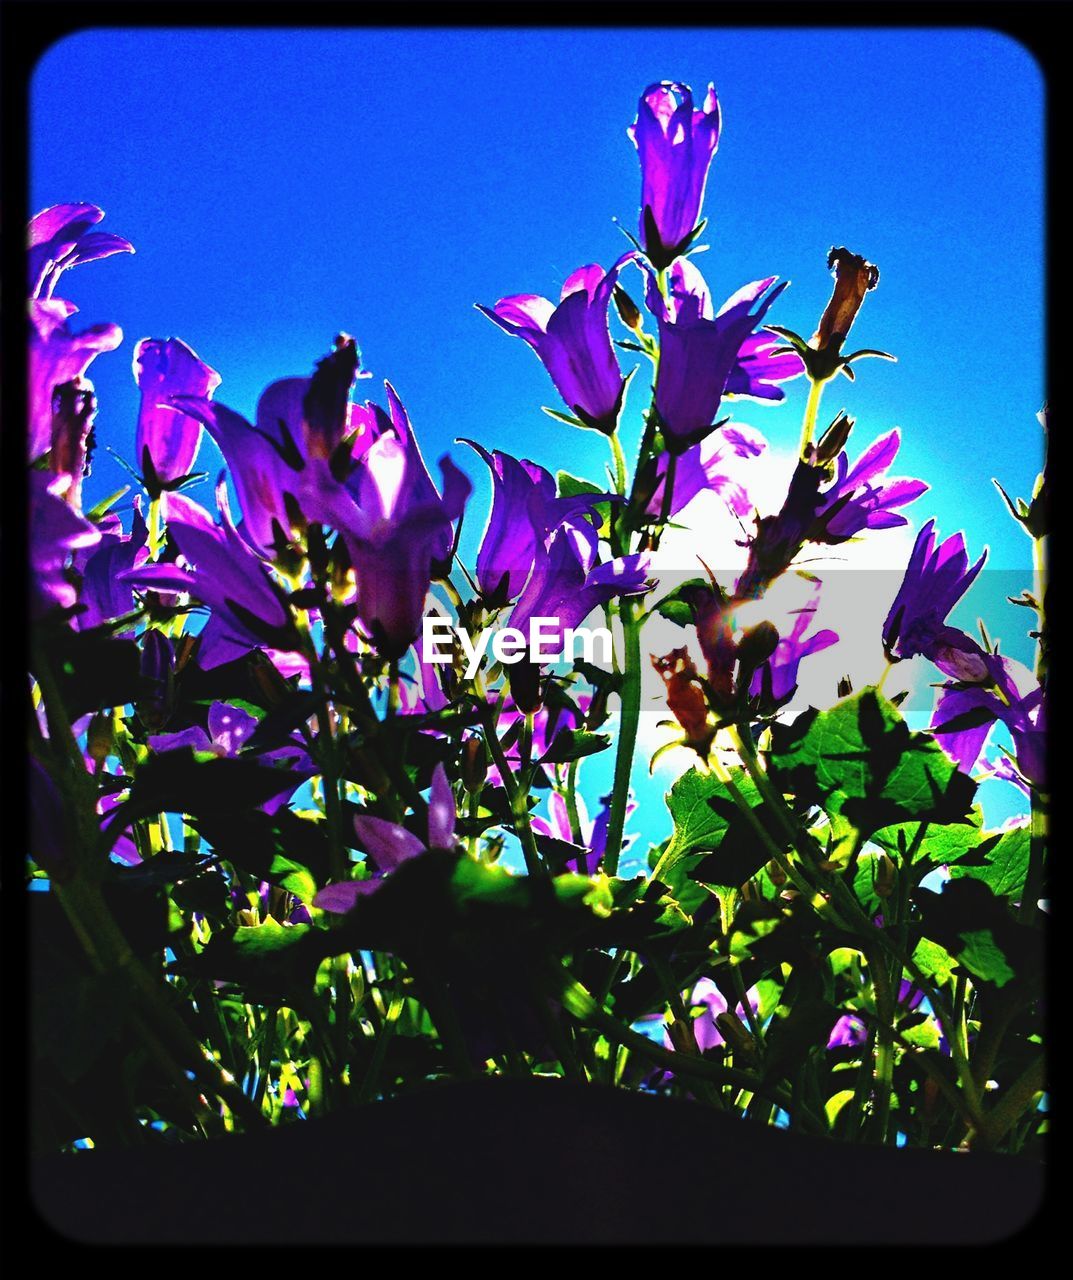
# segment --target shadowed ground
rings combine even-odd
[[[1009,1157],[844,1146],[736,1121],[690,1103],[545,1080],[496,1080],[444,1085],[327,1119],[298,1123],[281,1130],[178,1147],[88,1152],[39,1160],[33,1167],[33,1198],[46,1223],[62,1235],[86,1242],[203,1243],[764,1243],[983,1243],[1004,1239],[1029,1222],[1043,1198],[1043,1169],[1035,1162]]]

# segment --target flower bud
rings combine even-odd
[[[89,474],[89,460],[92,450],[92,428],[97,406],[92,383],[84,377],[78,377],[56,387],[53,394],[52,405],[51,447],[49,458],[50,469],[54,474],[68,477],[65,499],[76,509],[81,508],[81,486],[84,477]]]
[[[113,754],[115,749],[114,732],[114,712],[110,710],[107,712],[99,711],[92,717],[87,732],[87,753],[96,764],[103,765],[109,755]]]
[[[158,628],[148,628],[144,635],[141,662],[141,674],[150,685],[150,690],[137,704],[138,716],[144,726],[151,732],[158,732],[168,723],[174,707],[174,652],[170,639]]]
[[[478,736],[473,735],[464,739],[462,746],[461,776],[464,788],[470,794],[479,794],[483,787],[487,769],[487,764],[484,741]]]
[[[879,278],[879,268],[844,247],[830,249],[827,268],[835,273],[835,285],[832,297],[825,310],[810,344],[816,351],[830,350],[838,354],[864,301],[865,294],[877,286]]]
[[[311,456],[329,459],[345,435],[348,423],[347,408],[350,394],[359,366],[358,350],[354,338],[342,332],[335,338],[333,351],[318,362],[303,400],[303,414],[306,432],[306,442]]]
[[[815,463],[822,465],[829,465],[835,461],[847,442],[855,420],[840,412],[838,416],[824,432],[815,446]]]
[[[636,333],[641,333],[643,329],[643,324],[641,312],[628,293],[620,284],[614,286],[613,296],[617,312],[625,326]]]
[[[895,890],[897,878],[897,869],[891,858],[885,854],[880,854],[878,862],[875,879],[875,889],[877,896],[883,899],[889,898]]]
[[[715,1016],[714,1020],[728,1046],[734,1053],[747,1057],[755,1057],[757,1047],[755,1039],[735,1014],[729,1011],[725,1011]]]
[[[707,702],[698,681],[698,672],[684,645],[662,657],[651,656],[651,663],[665,683],[667,705],[685,733],[686,743],[706,757],[714,732],[709,726]]]
[[[765,620],[745,630],[738,644],[739,662],[754,669],[773,655],[779,642],[779,633],[774,624]]]
[[[538,665],[524,658],[512,666],[510,677],[510,691],[515,704],[523,714],[535,714],[543,705],[540,687],[540,669]]]

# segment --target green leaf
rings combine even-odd
[[[679,626],[692,625],[694,618],[693,608],[683,596],[683,592],[691,592],[709,585],[700,577],[690,579],[678,585],[653,606],[652,610]]]
[[[303,936],[309,932],[311,926],[304,924],[286,926],[269,917],[256,926],[238,926],[231,940],[236,953],[248,958],[254,958],[281,953],[298,944]]]
[[[771,857],[770,845],[759,836],[752,822],[745,817],[727,786],[714,775],[694,768],[677,779],[666,799],[675,827],[656,874],[662,879],[672,871],[681,859],[700,852],[708,853],[691,871],[692,877],[715,889],[737,889],[758,872]],[[740,795],[777,848],[782,848],[784,841],[751,780],[743,770],[732,770],[732,779]]]
[[[85,514],[86,518],[92,522],[96,523],[109,511],[112,506],[130,491],[131,485],[125,485],[96,504]]]
[[[566,471],[558,471],[557,476],[557,492],[560,497],[572,497],[605,494],[606,490],[591,482],[574,476]],[[602,536],[606,536],[610,529],[611,502],[606,497],[604,501],[593,504],[593,509],[599,517],[601,522],[599,531]]]
[[[977,805],[972,808],[965,821],[947,825],[913,822],[896,824],[883,828],[871,836],[872,840],[886,850],[897,863],[902,863],[911,850],[913,865],[925,862],[938,866],[952,864],[963,858],[989,838],[981,829],[983,816],[981,807]]]
[[[183,747],[151,756],[135,772],[128,799],[115,813],[123,815],[113,820],[110,830],[118,834],[134,819],[162,812],[184,813],[199,818],[225,821],[243,809],[251,810],[283,792],[293,778],[291,770],[240,758],[220,758],[206,752]]]
[[[982,881],[988,885],[996,896],[1019,900],[1024,887],[1028,869],[1031,841],[1030,825],[1026,822],[1000,833],[993,833],[979,845],[972,859],[966,859],[950,870],[953,877],[967,877]]]
[[[965,947],[958,953],[958,962],[976,977],[993,982],[1000,988],[1015,976],[1004,953],[995,940],[993,933],[989,928],[964,932],[960,935]]]
[[[604,492],[599,486],[587,480],[576,477],[566,471],[560,470],[557,474],[557,492],[560,497],[571,497],[589,494],[596,494]]]
[[[547,406],[541,406],[542,410],[548,415],[570,426],[585,429],[590,429],[581,420],[576,417],[551,408]]]
[[[674,824],[673,835],[661,860],[663,871],[670,870],[682,858],[699,851],[710,851],[718,847],[738,810],[728,788],[713,773],[703,773],[694,766],[678,778],[665,798]],[[743,770],[736,770],[734,780],[739,790],[752,806],[759,798],[755,786]]]
[[[940,1046],[940,1032],[938,1026],[929,1018],[925,1018],[911,1026],[899,1028],[901,1038],[908,1043],[919,1048],[933,1050],[938,1050]]]
[[[934,738],[928,734],[911,732],[897,709],[873,688],[867,688],[824,711],[808,710],[790,725],[774,725],[772,731],[771,770],[781,789],[824,809],[830,816],[841,815],[866,836],[894,823],[923,819],[941,824],[959,821],[969,814],[977,785],[955,766]]]
[[[918,942],[912,954],[912,960],[925,977],[931,978],[940,986],[946,985],[952,978],[956,962],[946,949],[929,939],[924,938]]]
[[[611,744],[610,735],[571,728],[565,728],[558,732],[541,759],[541,764],[555,764],[571,762],[603,751]]]
[[[307,867],[278,854],[272,858],[266,878],[270,883],[274,883],[293,894],[306,904],[310,904],[317,891],[317,884]]]

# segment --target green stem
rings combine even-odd
[[[617,874],[621,852],[629,790],[638,730],[641,698],[641,662],[640,639],[641,626],[634,601],[625,595],[621,600],[620,613],[624,642],[624,665],[620,690],[620,721],[611,806],[608,823],[604,868],[609,877]]]
[[[531,824],[528,803],[528,788],[519,786],[502,749],[491,707],[487,707],[484,719],[485,737],[490,753],[502,780],[511,809],[514,831],[521,844],[528,874],[532,876],[542,876],[546,874],[546,868],[540,855]]]
[[[789,1113],[793,1113],[793,1101],[785,1090],[743,1070],[723,1067],[705,1059],[667,1050],[625,1024],[596,1002],[590,992],[559,962],[554,962],[552,972],[563,986],[563,1001],[568,1010],[580,1020],[597,1027],[613,1043],[625,1046],[642,1057],[680,1076],[689,1076],[721,1085],[730,1084],[764,1097]],[[801,1115],[802,1127],[815,1133],[825,1133],[825,1126],[806,1112]]]
[[[886,957],[870,947],[867,956],[875,995],[877,1015],[877,1032],[874,1076],[875,1086],[875,1103],[874,1124],[878,1141],[882,1145],[886,1144],[889,1125],[894,1059],[894,1004]]]
[[[626,459],[617,430],[608,437],[610,443],[614,465],[615,483],[616,493],[624,497],[627,493],[628,471]]]
[[[995,1147],[1029,1108],[1037,1094],[1043,1090],[1045,1083],[1045,1058],[1041,1053],[1006,1092],[1000,1101],[984,1118],[977,1132],[969,1141],[973,1149],[987,1149]]]
[[[823,381],[810,381],[810,389],[804,416],[799,451],[799,456],[804,457],[814,435],[822,391],[825,384]]]

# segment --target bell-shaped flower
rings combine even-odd
[[[626,382],[614,353],[608,319],[609,306],[617,278],[624,264],[637,256],[633,251],[622,256],[607,273],[597,264],[583,266],[569,276],[563,286],[558,306],[542,296],[525,294],[501,298],[492,309],[478,304],[478,309],[508,334],[520,337],[534,349],[567,406],[582,424],[610,434],[615,428],[622,405]]]
[[[527,584],[511,613],[510,625],[528,635],[529,620],[536,618],[549,620],[549,625],[543,632],[547,649],[562,645],[565,630],[577,628],[593,610],[610,600],[625,595],[643,594],[650,587],[647,578],[648,557],[643,553],[627,555],[602,564],[596,564],[599,539],[597,528],[586,519],[565,523],[551,534],[546,546],[538,546],[533,571]]]
[[[702,110],[694,109],[692,90],[684,83],[665,81],[648,86],[639,100],[637,118],[627,131],[638,151],[642,174],[640,234],[647,256],[659,270],[667,266],[690,245],[697,231],[709,168],[718,145],[721,124],[720,111],[714,85],[709,85]]]
[[[900,446],[900,432],[896,428],[872,443],[851,469],[844,450],[837,457],[835,479],[820,495],[822,501],[817,514],[818,527],[812,531],[816,542],[839,543],[867,529],[897,528],[908,523],[908,518],[895,510],[914,501],[930,488],[924,481],[912,478],[884,479],[884,474],[893,463]]]
[[[173,397],[188,396],[209,399],[221,382],[220,375],[201,360],[191,348],[178,338],[158,339],[145,338],[134,347],[133,372],[141,397],[136,434],[136,458],[147,481],[153,486],[181,479],[192,472],[200,445],[202,426],[199,419],[170,409],[166,403]]]
[[[492,502],[489,517],[477,556],[477,580],[486,601],[503,604],[516,598],[523,589],[533,567],[538,545],[545,543],[551,532],[569,519],[592,513],[598,502],[614,500],[614,495],[599,493],[557,497],[555,480],[547,470],[528,460],[520,460],[500,451],[490,453],[477,443],[465,440],[489,466],[492,483]]]
[[[81,380],[97,354],[113,350],[122,342],[123,334],[119,326],[112,323],[96,324],[78,333],[71,331],[68,321],[78,308],[62,299],[51,298],[46,300],[31,300],[28,306],[30,324],[28,358],[28,454],[31,460],[39,457],[51,448],[54,393],[59,386]]]
[[[73,620],[77,629],[86,630],[105,624],[130,613],[134,608],[132,588],[128,582],[123,581],[121,575],[143,563],[148,557],[147,528],[136,498],[130,534],[124,533],[118,517],[112,512],[99,525],[100,539],[93,547],[76,553],[74,563],[82,578],[78,594],[79,609]]]
[[[84,376],[96,355],[119,346],[123,335],[118,324],[100,323],[75,334],[67,323],[78,308],[73,303],[53,296],[53,290],[65,269],[117,253],[134,251],[129,242],[119,236],[91,229],[105,216],[98,207],[87,204],[67,204],[49,207],[30,220],[28,231],[29,348],[28,353],[28,455],[34,460],[50,449],[53,399],[56,388]]]
[[[575,835],[579,836],[583,852],[577,856],[566,859],[563,865],[566,871],[589,876],[597,874],[606,849],[606,840],[610,814],[610,795],[602,797],[596,818],[590,820],[583,797],[579,793],[574,799],[579,828],[576,834],[573,829],[566,800],[560,792],[552,791],[548,800],[548,819],[537,816],[530,818],[533,829],[538,835],[564,844],[577,846]],[[636,803],[632,799],[627,802],[626,818],[637,808]],[[623,845],[624,850],[632,840],[628,836]]]
[[[781,385],[805,373],[804,363],[796,352],[786,349],[784,344],[770,332],[750,334],[739,349],[736,363],[729,376],[724,395],[747,398],[763,402],[777,403],[784,401],[786,394]]]
[[[382,431],[390,429],[390,419],[378,406],[353,404],[346,398],[355,376],[357,358],[353,340],[341,334],[332,353],[320,362],[312,378],[285,378],[269,385],[259,399],[253,424],[231,409],[200,396],[176,395],[167,401],[173,411],[200,422],[216,442],[228,464],[243,517],[242,531],[253,545],[265,551],[289,540],[296,527],[306,520],[320,518],[311,511],[326,492],[333,492]]]
[[[179,550],[185,564],[164,561],[144,564],[119,575],[119,580],[139,589],[187,593],[209,607],[212,615],[200,634],[198,661],[206,670],[242,656],[256,648],[292,650],[298,647],[292,620],[279,588],[274,584],[265,567],[231,523],[223,482],[216,488],[223,524],[216,525],[206,510],[180,493],[165,495],[169,538]]]
[[[929,520],[920,531],[898,592],[883,626],[883,647],[891,660],[901,660],[920,654],[932,658],[948,638],[952,629],[946,626],[946,617],[975,580],[988,557],[986,549],[974,566],[969,566],[963,533],[959,532],[941,543],[937,542],[934,520]]]
[[[302,499],[307,517],[332,525],[344,539],[356,576],[358,617],[384,657],[397,657],[404,653],[420,631],[424,604],[434,573],[444,571],[453,552],[454,522],[461,518],[472,484],[446,454],[438,461],[443,475],[442,497],[429,475],[405,410],[392,385],[386,384],[389,409],[388,425],[368,447],[341,487],[322,485]]]
[[[730,1003],[711,979],[702,978],[696,984],[690,997],[690,1008],[701,1008],[700,1015],[693,1019],[692,1025],[698,1049],[703,1053],[726,1043],[724,1033],[718,1021],[720,1016],[732,1012],[743,1025],[748,1021],[748,1015],[742,1003],[731,1009]],[[760,997],[756,988],[752,987],[746,993],[746,998],[754,1015],[759,1011]],[[665,1041],[667,1047],[674,1048],[668,1036]]]
[[[775,286],[775,276],[743,286],[715,314],[710,292],[699,270],[688,260],[677,261],[668,276],[668,296],[664,298],[651,271],[646,289],[646,303],[658,322],[660,347],[654,399],[668,449],[681,454],[710,433],[733,374],[740,388],[743,378],[760,387],[764,378],[752,366],[758,362],[758,347],[754,344],[745,350],[746,362],[740,359],[746,344],[788,282]],[[774,375],[779,357],[772,357],[767,377]]]
[[[831,249],[828,260],[828,268],[834,272],[835,282],[833,293],[810,343],[815,350],[825,351],[831,348],[837,354],[840,350],[863,303],[866,293],[878,286],[879,268],[843,247]]]
[[[316,895],[314,905],[333,914],[344,914],[353,908],[358,899],[378,889],[386,877],[404,863],[432,849],[453,849],[456,842],[456,807],[450,783],[443,765],[438,763],[433,772],[428,803],[427,842],[405,827],[370,814],[356,815],[353,820],[356,835],[368,858],[368,879],[329,884]]]
[[[968,772],[976,765],[996,724],[1004,724],[1011,734],[1018,773],[1029,785],[1045,787],[1045,694],[1043,685],[1025,665],[998,653],[987,653],[969,637],[948,627],[944,645],[933,657],[942,670],[956,675],[954,682],[941,686],[929,729],[961,770]]]
[[[758,431],[746,426],[728,426],[712,434],[689,449],[678,458],[675,468],[674,487],[667,515],[672,518],[700,493],[708,491],[715,492],[740,519],[752,513],[753,505],[746,488],[738,476],[741,468],[738,461],[758,457],[767,447],[765,439]],[[665,453],[660,455],[657,465],[658,484],[647,506],[647,513],[654,518],[662,515],[664,498],[663,480],[668,470],[670,457]]]
[[[61,274],[71,267],[122,252],[134,253],[134,247],[125,239],[112,233],[92,230],[104,218],[104,212],[97,206],[83,203],[51,206],[32,218],[28,227],[28,285],[30,298],[50,299]]]
[[[820,629],[807,636],[806,634],[817,610],[818,584],[812,603],[797,612],[792,629],[786,635],[781,637],[773,654],[753,675],[749,692],[754,696],[762,696],[774,708],[788,701],[796,690],[800,665],[803,659],[838,643],[839,635],[831,629]]]
[[[77,603],[77,590],[70,562],[76,553],[95,547],[101,540],[101,531],[64,500],[65,479],[35,468],[29,472],[28,526],[30,602],[32,616],[39,617],[56,608],[70,609]]]

